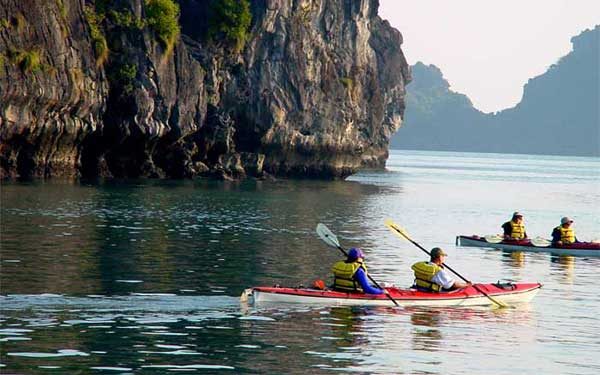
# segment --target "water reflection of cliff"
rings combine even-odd
[[[95,256],[98,245],[94,218],[83,214],[81,206],[96,199],[98,192],[67,183],[56,181],[52,183],[28,183],[2,184],[0,200],[0,221],[2,270],[0,274],[1,294],[20,293],[89,293],[99,290],[99,281],[90,275],[96,274],[97,266]]]
[[[342,257],[337,250],[325,246],[313,232],[318,222],[326,222],[341,233],[361,233],[361,201],[370,195],[382,193],[382,188],[353,182],[287,181],[249,181],[234,183],[198,180],[194,181],[160,182],[135,181],[114,183],[108,182],[90,186],[67,184],[54,181],[41,184],[8,184],[2,188],[2,243],[3,259],[21,261],[17,263],[3,263],[2,293],[128,294],[132,292],[213,293],[239,294],[243,288],[252,285],[277,283],[291,285],[305,284],[316,278],[329,279],[331,264]]]

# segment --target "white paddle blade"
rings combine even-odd
[[[320,223],[319,223],[316,228],[316,232],[319,237],[329,246],[338,248],[340,246],[339,242],[337,238],[324,224]]]
[[[489,243],[499,243],[503,241],[504,240],[503,236],[497,235],[490,235],[484,236],[484,239]]]
[[[551,242],[551,241],[541,237],[537,237],[533,239],[532,238],[531,242],[534,246],[539,247],[546,247],[550,246]]]
[[[386,219],[384,223],[387,227],[391,229],[395,234],[403,238],[408,239],[409,237],[406,231],[401,227],[393,221],[390,219]]]

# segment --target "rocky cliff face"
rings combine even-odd
[[[170,44],[150,17],[153,2],[172,3],[168,0],[90,1],[73,0],[39,1],[0,0],[0,173],[1,177],[100,176],[129,177],[191,177],[204,174],[223,178],[265,175],[334,178],[347,176],[362,167],[379,167],[385,163],[390,135],[399,127],[404,109],[404,86],[410,79],[409,69],[401,50],[402,36],[377,16],[377,0],[259,0],[250,2],[252,22],[242,43],[231,43],[210,32],[215,1],[180,0],[180,31]]]

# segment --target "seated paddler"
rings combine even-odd
[[[412,265],[412,270],[414,271],[415,279],[413,287],[420,290],[434,292],[446,291],[463,288],[472,284],[470,282],[466,283],[454,279],[444,268],[444,260],[447,255],[441,248],[437,247],[430,250],[430,261],[426,261],[418,262]]]
[[[502,226],[503,230],[504,239],[509,240],[520,240],[527,239],[528,237],[526,232],[522,214],[518,212],[514,212],[510,221],[505,222]]]
[[[346,292],[363,292],[369,294],[383,294],[384,290],[371,286],[368,280],[367,268],[364,262],[364,254],[359,248],[351,248],[348,252],[346,261],[337,261],[333,266],[332,270],[334,277],[333,289]]]
[[[560,222],[561,224],[553,229],[551,234],[552,238],[552,246],[556,246],[569,245],[580,241],[576,237],[575,232],[572,225],[574,221],[568,217],[563,217]]]

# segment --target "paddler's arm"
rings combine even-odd
[[[359,268],[354,275],[355,278],[359,283],[364,292],[368,294],[383,294],[384,292],[383,290],[375,287],[371,286],[366,274],[362,268]]]
[[[503,237],[506,239],[510,238],[512,233],[512,228],[509,222],[505,222],[501,227],[503,230]]]
[[[552,239],[552,244],[554,245],[558,244],[558,245],[562,244],[561,240],[561,235],[560,231],[555,228],[554,227],[552,234],[551,233]]]

